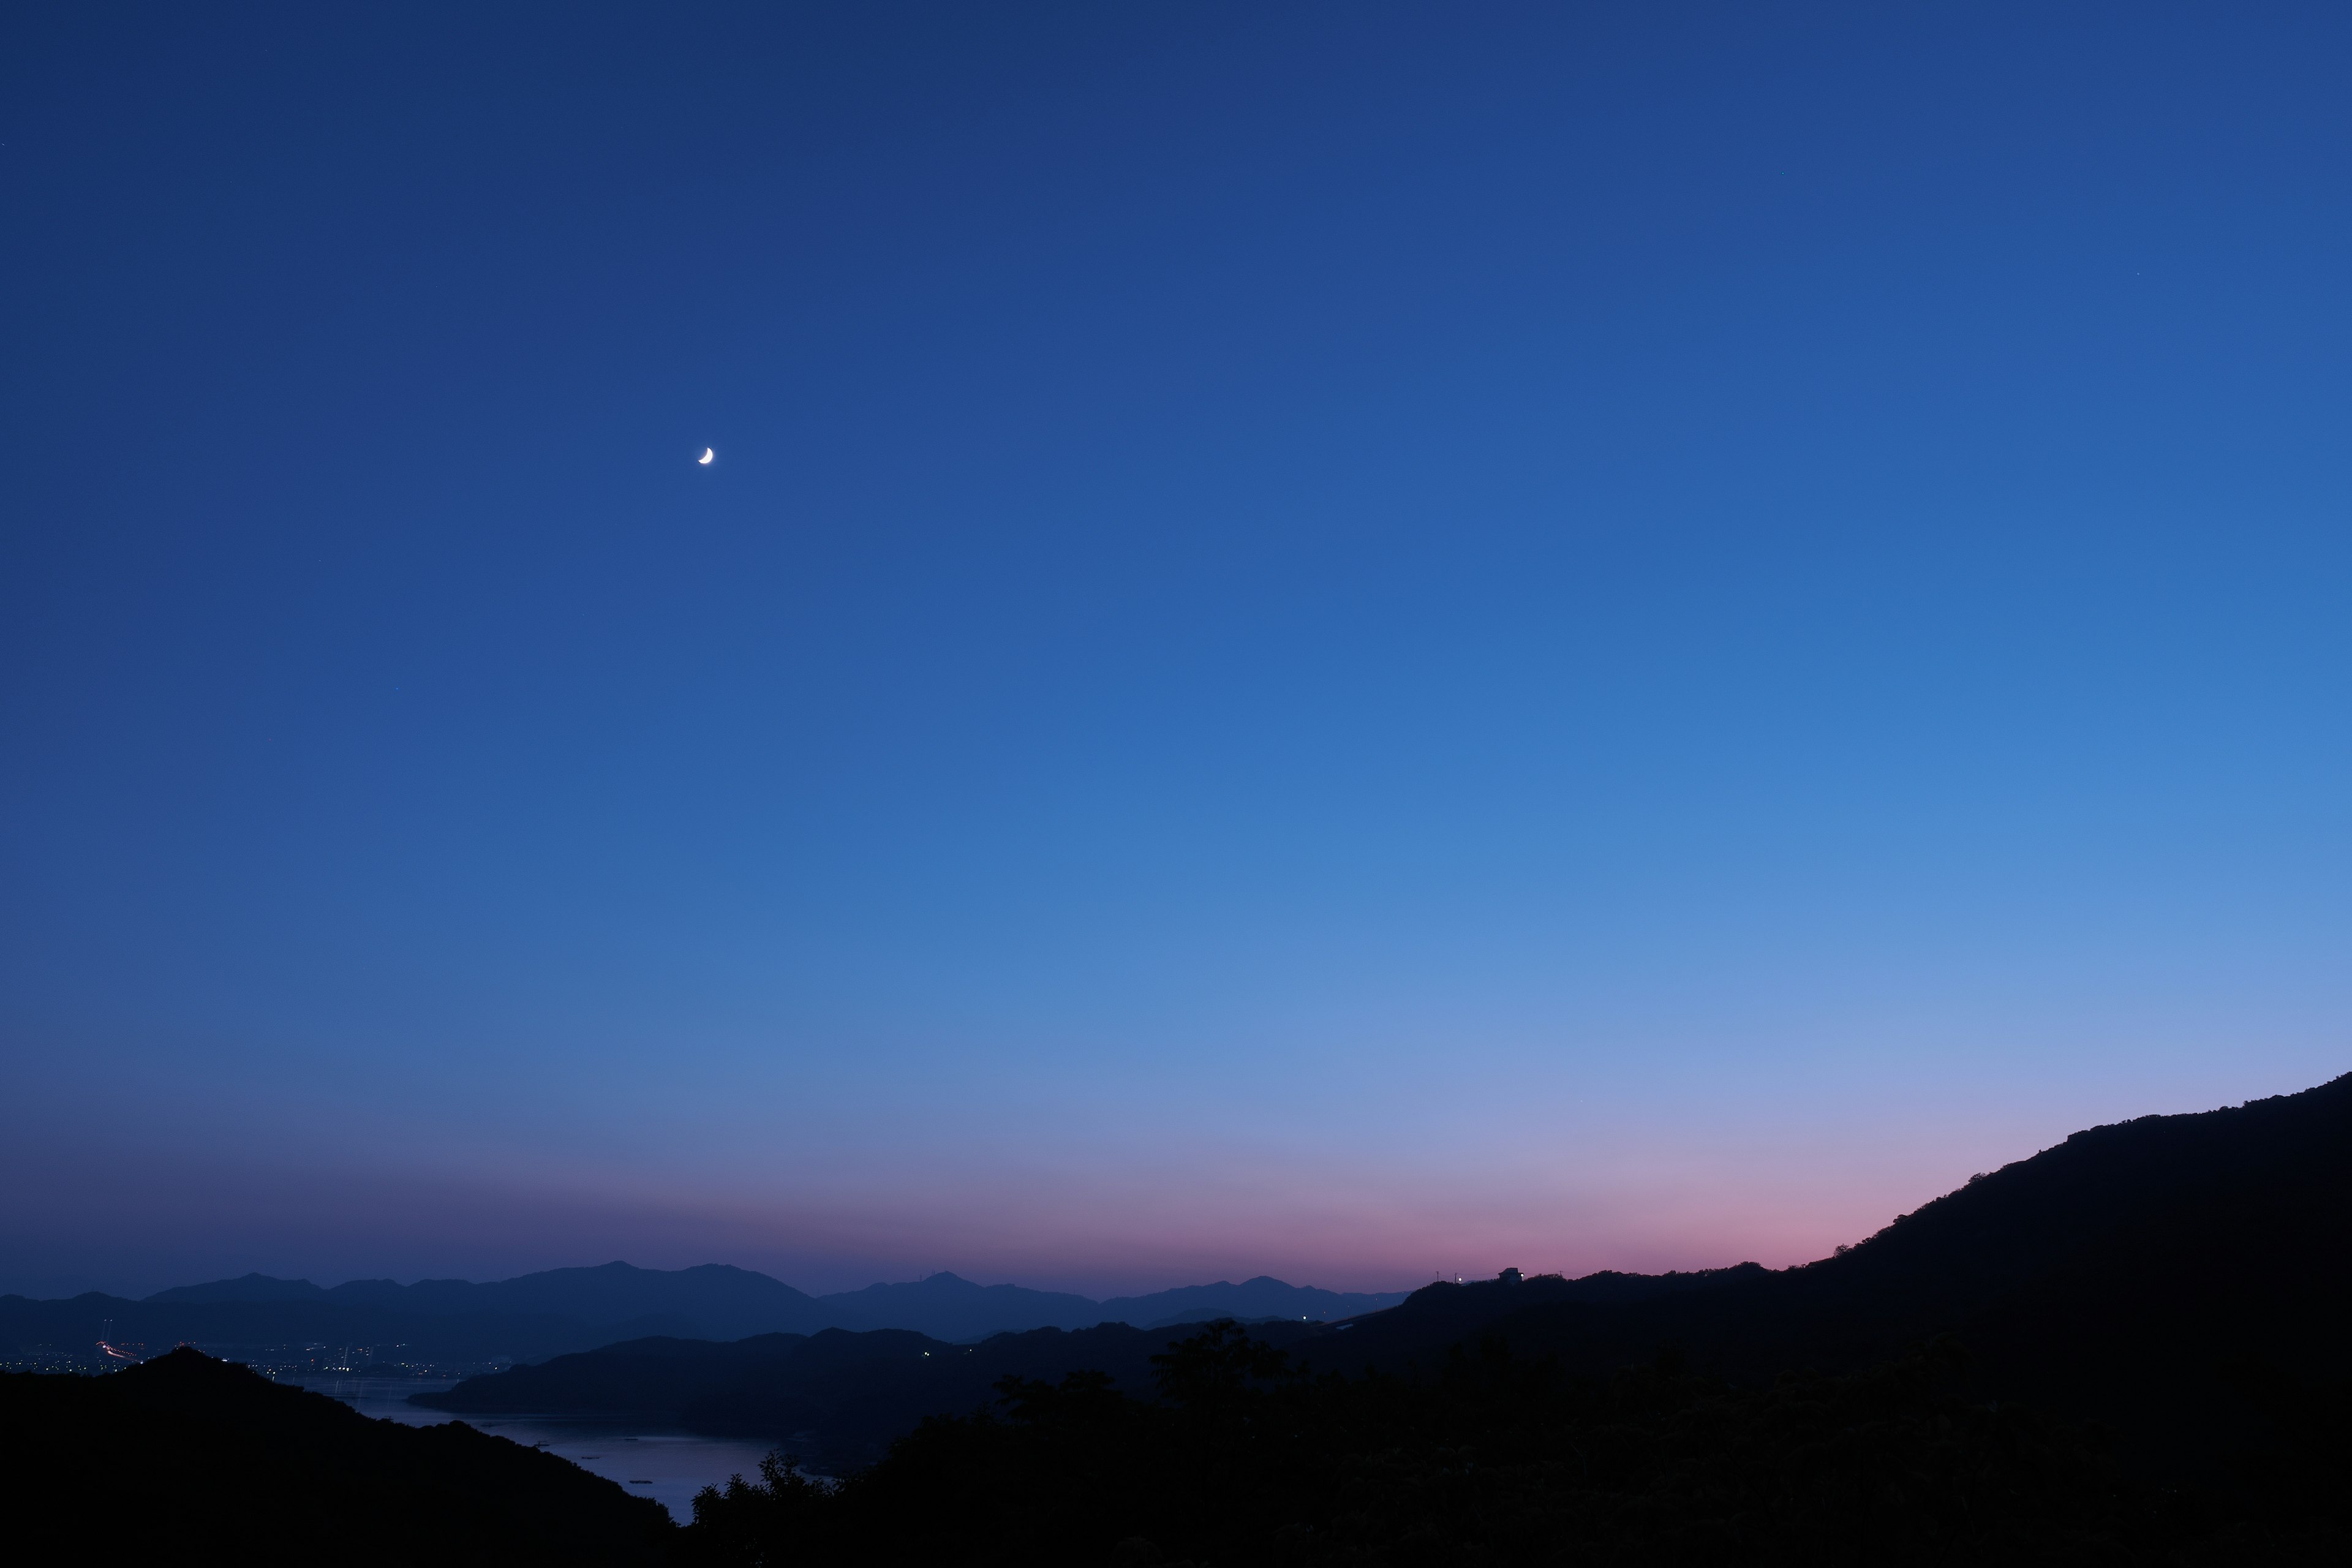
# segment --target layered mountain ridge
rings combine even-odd
[[[614,1264],[551,1270],[499,1281],[362,1279],[329,1288],[260,1275],[170,1289],[136,1301],[94,1292],[58,1301],[0,1296],[0,1347],[13,1343],[21,1353],[110,1339],[161,1349],[184,1342],[249,1360],[264,1347],[317,1343],[366,1347],[374,1361],[458,1364],[534,1360],[648,1335],[730,1342],[761,1334],[900,1330],[953,1342],[1046,1328],[1077,1330],[1117,1321],[1145,1327],[1223,1317],[1331,1321],[1395,1304],[1405,1293],[1347,1293],[1294,1286],[1266,1276],[1105,1300],[1011,1285],[982,1286],[945,1272],[919,1280],[815,1297],[759,1272],[718,1263],[672,1271]]]
[[[1402,1302],[1408,1292],[1339,1292],[1297,1286],[1265,1276],[1103,1300],[1009,1284],[982,1286],[944,1270],[913,1282],[879,1283],[852,1291],[813,1296],[762,1273],[719,1263],[668,1271],[615,1263],[549,1270],[488,1283],[430,1279],[404,1286],[389,1279],[353,1280],[332,1288],[257,1275],[158,1291],[142,1305],[312,1302],[448,1316],[474,1312],[557,1313],[603,1326],[664,1317],[691,1320],[700,1338],[729,1340],[772,1332],[814,1333],[827,1329],[907,1329],[953,1341],[1045,1327],[1076,1329],[1113,1321],[1146,1327],[1223,1317],[1333,1321]]]

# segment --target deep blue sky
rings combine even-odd
[[[2337,6],[1031,6],[21,8],[0,26],[0,1289],[141,1289],[230,1272],[496,1276],[558,1263],[741,1261],[819,1288],[931,1270],[1108,1291],[1262,1271],[1340,1288],[1493,1269],[1797,1261],[2080,1125],[2294,1089],[2352,1066],[2352,14]]]

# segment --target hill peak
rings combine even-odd
[[[190,1304],[299,1301],[323,1299],[328,1293],[308,1279],[289,1280],[252,1272],[239,1278],[166,1289],[143,1299],[149,1302]]]

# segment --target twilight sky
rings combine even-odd
[[[2352,1065],[2352,14],[2335,6],[860,5],[23,7],[0,33],[0,1290],[139,1289],[235,1273],[496,1277],[560,1264],[740,1262],[817,1289],[933,1271],[1105,1292],[1265,1272],[1333,1288],[1394,1288],[1452,1273],[1801,1261],[2081,1126],[2298,1089]]]

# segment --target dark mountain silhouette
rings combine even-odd
[[[1198,1323],[1181,1321],[1144,1329],[1116,1321],[1069,1331],[1051,1328],[998,1334],[971,1344],[894,1330],[765,1335],[725,1344],[657,1337],[623,1342],[467,1380],[449,1391],[412,1396],[420,1406],[469,1414],[528,1413],[619,1417],[719,1434],[774,1438],[815,1462],[836,1468],[867,1463],[926,1416],[961,1414],[987,1404],[996,1384],[1006,1376],[1050,1383],[1081,1371],[1102,1373],[1108,1387],[1143,1395],[1152,1388],[1151,1359],[1198,1329]],[[1578,1281],[1538,1281],[1537,1287],[1594,1301],[1628,1301],[1700,1290],[1763,1270],[1748,1264],[1738,1269],[1656,1277],[1603,1273]],[[1318,1323],[1286,1317],[1261,1320],[1253,1329],[1259,1339],[1310,1355],[1343,1342]],[[1301,1292],[1268,1279],[1249,1300],[1291,1301]],[[977,1297],[983,1289],[957,1279],[953,1284]]]
[[[237,1279],[168,1289],[143,1299],[149,1303],[166,1304],[273,1303],[289,1301],[326,1302],[333,1300],[329,1292],[308,1280],[282,1280],[253,1272]]]
[[[855,1291],[820,1297],[819,1306],[831,1316],[830,1326],[853,1330],[910,1329],[944,1340],[969,1342],[997,1333],[1046,1327],[1071,1329],[1088,1327],[1106,1321],[1105,1305],[1076,1294],[1043,1291],[1012,1285],[982,1286],[945,1271],[915,1282],[877,1284]]]
[[[1537,1279],[1426,1287],[1396,1310],[1370,1316],[1305,1349],[1320,1365],[1434,1366],[1454,1346],[1490,1336],[1588,1373],[1639,1363],[1672,1345],[1706,1368],[1749,1381],[1796,1367],[1855,1370],[1947,1334],[1969,1355],[1970,1387],[1987,1397],[2025,1398],[2111,1420],[2144,1448],[2183,1455],[2215,1450],[2263,1424],[2263,1407],[2280,1385],[2352,1373],[2344,1317],[2352,1275],[2352,1074],[2310,1090],[2210,1112],[2145,1118],[2076,1133],[2054,1148],[1979,1177],[1831,1258],[1782,1271],[1748,1268],[1686,1278],[1689,1287],[1637,1300],[1593,1300],[1581,1281]]]
[[[926,1415],[971,1411],[990,1402],[995,1384],[1008,1376],[1053,1381],[1081,1372],[1102,1373],[1111,1385],[1147,1394],[1151,1387],[1150,1359],[1180,1341],[1183,1333],[1111,1323],[1076,1331],[1045,1329],[993,1336],[976,1344],[958,1344],[904,1331],[825,1331],[813,1336],[764,1335],[726,1344],[658,1338],[623,1343],[467,1381],[445,1392],[413,1396],[412,1404],[462,1414],[520,1413],[621,1417],[717,1434],[771,1437],[830,1468],[869,1463]],[[1306,1325],[1273,1324],[1265,1331],[1286,1341],[1304,1335]]]
[[[1114,1321],[1145,1328],[1221,1318],[1329,1321],[1400,1303],[1407,1293],[1347,1294],[1290,1285],[1263,1275],[1238,1286],[1226,1281],[1098,1301],[1074,1294],[1043,1291],[1010,1285],[981,1286],[946,1271],[912,1283],[879,1285],[816,1299],[836,1328],[908,1328],[946,1340],[975,1341],[993,1334],[1051,1327],[1072,1330]]]
[[[1670,1348],[1704,1372],[1750,1384],[1795,1369],[1856,1372],[1947,1337],[1966,1358],[1965,1388],[1977,1397],[2025,1400],[2117,1423],[2148,1455],[2196,1463],[2266,1427],[2281,1391],[2352,1373],[2343,1315],[2352,1279],[2352,1076],[2305,1093],[2197,1115],[2154,1117],[2078,1133],[2057,1147],[1969,1183],[1830,1259],[1776,1272],[1755,1266],[1650,1277],[1612,1273],[1431,1285],[1394,1308],[1278,1336],[1304,1363],[1324,1370],[1424,1375],[1487,1341],[1589,1375],[1645,1363]],[[635,1409],[782,1436],[836,1429],[803,1410],[797,1350],[718,1349],[704,1360],[638,1366]],[[950,1413],[987,1384],[905,1367],[908,1356],[944,1360],[945,1343],[877,1341],[871,1352],[828,1335],[826,1400],[894,1419]],[[956,1362],[1039,1380],[1055,1358],[1083,1345],[1118,1387],[1138,1387],[1146,1350],[1168,1332],[1102,1329],[1084,1334],[1000,1336]],[[451,1391],[448,1409],[586,1408],[566,1380],[588,1388],[613,1375],[599,1355],[583,1355]],[[765,1392],[730,1402],[719,1394],[730,1379]]]
[[[1221,1280],[1210,1285],[1180,1288],[1140,1296],[1111,1299],[1099,1304],[1106,1319],[1150,1327],[1230,1318],[1245,1321],[1272,1319],[1333,1321],[1402,1303],[1407,1293],[1346,1293],[1293,1286],[1265,1275],[1236,1284]]]
[[[756,1479],[703,1490],[679,1546],[683,1564],[962,1562],[1060,1565],[1213,1563],[1288,1568],[1528,1563],[1869,1566],[2336,1564],[2352,1556],[2344,1388],[2230,1469],[2168,1485],[2118,1465],[2096,1429],[2021,1405],[1968,1400],[1949,1386],[1950,1355],[1934,1352],[1848,1375],[1793,1373],[1739,1386],[1666,1359],[1599,1378],[1570,1377],[1490,1342],[1419,1377],[1308,1375],[1278,1348],[1223,1322],[1153,1358],[1155,1399],[1136,1398],[1084,1372],[1055,1382],[1006,1378],[991,1410],[924,1421],[875,1465],[824,1485],[772,1454]]]
[[[337,1401],[270,1383],[257,1374],[183,1349],[108,1377],[0,1373],[0,1469],[13,1500],[5,1536],[16,1560],[31,1563],[225,1561],[411,1565],[419,1563],[656,1564],[666,1561],[676,1532],[660,1505],[555,1458],[455,1423],[422,1428],[368,1419]]]

